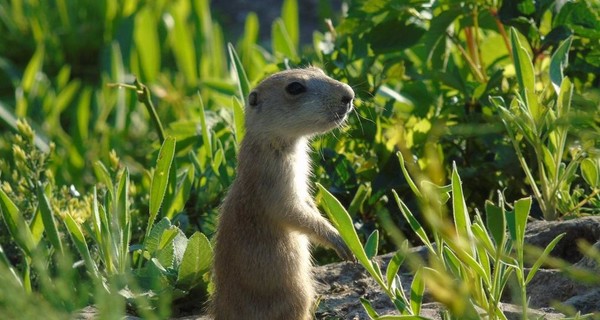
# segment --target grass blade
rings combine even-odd
[[[41,215],[42,220],[46,234],[48,237],[50,242],[54,247],[57,250],[62,254],[64,253],[63,248],[62,242],[59,235],[55,219],[54,218],[54,213],[48,199],[45,194],[42,186],[39,184],[37,188],[38,204]]]
[[[229,42],[228,47],[229,54],[234,71],[237,76],[238,90],[239,96],[244,105],[246,105],[246,99],[250,92],[250,84],[243,66],[237,54],[233,45]]]
[[[535,262],[531,268],[529,272],[525,281],[525,284],[527,284],[531,281],[538,270],[544,262],[549,255],[552,250],[554,249],[557,244],[557,243],[567,234],[563,233],[556,237],[549,243],[540,256]]]

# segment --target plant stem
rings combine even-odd
[[[600,189],[594,189],[592,193],[587,196],[586,198],[581,201],[574,207],[565,213],[565,215],[568,214],[573,213],[577,210],[584,206],[587,203],[593,198],[599,194],[600,194]]]
[[[151,95],[149,89],[136,78],[134,81],[133,85],[129,84],[117,83],[110,83],[106,85],[109,87],[113,87],[131,89],[136,91],[137,97],[139,102],[143,103],[146,107],[154,124],[156,130],[161,144],[165,141],[165,135],[163,127],[159,117],[154,106],[152,102]]]
[[[460,44],[458,40],[456,37],[447,32],[447,35],[450,40],[454,43],[460,52],[461,54],[467,62],[472,72],[475,76],[479,82],[483,83],[485,82],[485,78],[484,76],[475,62],[474,62],[466,51]]]
[[[514,59],[511,53],[512,51],[508,36],[504,27],[504,26],[498,17],[497,9],[495,8],[489,8],[490,12],[493,17],[499,31],[504,41],[506,47],[509,54],[508,55],[513,63],[514,65]]]

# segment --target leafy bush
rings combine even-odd
[[[492,246],[477,246],[479,260],[467,262],[460,246],[434,228],[410,238],[415,243],[433,238],[446,255],[438,272],[443,278],[471,263],[488,264],[507,262],[497,257],[497,232],[485,228],[484,217],[473,210],[502,190],[505,199],[521,199],[533,190],[531,215],[552,218],[599,212],[598,119],[600,56],[598,2],[573,1],[558,5],[551,1],[396,1],[383,0],[349,1],[345,12],[328,22],[328,30],[314,31],[313,44],[303,45],[299,40],[298,1],[284,0],[281,16],[271,27],[271,41],[261,45],[258,39],[258,15],[248,14],[242,35],[227,45],[221,25],[213,20],[208,0],[145,1],[61,1],[5,0],[0,3],[0,72],[7,76],[0,78],[0,119],[7,132],[0,137],[2,223],[0,227],[0,278],[7,288],[0,290],[0,309],[13,316],[15,306],[31,303],[42,306],[31,313],[61,319],[93,303],[105,317],[120,317],[129,305],[146,318],[163,318],[173,311],[168,303],[175,298],[174,308],[190,310],[190,305],[199,306],[211,289],[207,272],[218,207],[235,174],[237,147],[243,136],[243,106],[250,87],[266,75],[284,68],[317,65],[334,77],[351,85],[357,93],[355,114],[343,131],[315,139],[315,180],[345,205],[360,237],[367,242],[367,259],[379,252],[396,250],[403,240],[399,230],[408,230],[415,223],[401,214],[412,211],[418,221],[427,220],[427,212],[416,212],[422,199],[414,195],[411,181],[394,155],[402,151],[412,172],[425,172],[431,185],[444,186],[455,178],[454,162],[464,178],[461,195],[471,223],[458,228],[477,230],[479,239],[492,239]],[[418,314],[418,301],[395,291],[393,270],[379,281],[401,310]],[[494,289],[485,296],[472,287],[478,305],[493,312],[500,285],[479,274],[469,274]],[[528,125],[534,99],[539,107],[534,127]],[[414,285],[417,293],[424,287],[423,270]],[[317,252],[319,261],[334,260],[329,253]],[[458,194],[458,190],[441,187],[442,193]],[[388,200],[396,197],[395,189],[404,206]],[[564,89],[552,91],[552,82]],[[447,260],[451,252],[460,259]]]

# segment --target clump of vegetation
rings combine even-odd
[[[247,14],[243,33],[233,40],[213,18],[208,0],[181,0],[153,3],[138,1],[55,1],[5,0],[0,18],[0,74],[0,120],[5,131],[0,137],[0,281],[0,312],[10,317],[36,317],[63,319],[92,304],[104,318],[117,318],[130,311],[151,319],[198,310],[210,293],[211,238],[215,230],[218,207],[235,174],[237,148],[244,135],[243,108],[250,87],[267,74],[289,67],[318,66],[337,79],[349,83],[357,94],[355,113],[343,133],[324,136],[315,141],[315,179],[320,185],[322,203],[361,262],[404,315],[418,315],[424,287],[447,306],[450,317],[476,317],[475,307],[503,319],[498,304],[508,278],[516,278],[524,302],[530,274],[523,273],[523,231],[528,217],[558,219],[598,213],[600,206],[599,119],[600,44],[599,3],[586,1],[411,1],[401,4],[386,0],[348,1],[345,12],[335,12],[323,1],[321,11],[329,29],[314,31],[312,44],[301,44],[297,0],[284,0],[280,17],[272,23],[270,41],[260,41],[257,14]],[[425,244],[437,264],[419,268],[405,252],[407,245],[400,229],[412,242]],[[415,268],[414,296],[405,296],[395,274],[404,259]],[[385,275],[370,261],[377,253],[399,250]],[[444,300],[444,293],[465,298],[464,303]],[[336,259],[323,252],[316,252],[320,262]],[[367,301],[362,301],[372,318],[379,317]],[[540,263],[556,242],[540,254]],[[451,198],[452,210],[443,205]],[[398,151],[407,160],[398,162]]]

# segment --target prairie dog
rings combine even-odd
[[[333,248],[341,258],[352,260],[352,255],[338,233],[316,208],[308,184],[308,177],[310,173],[309,140],[314,135],[326,132],[342,124],[351,110],[354,93],[350,86],[328,77],[320,69],[312,67],[279,72],[265,79],[249,94],[245,110],[246,124],[246,134],[238,155],[237,175],[222,205],[216,236],[215,253],[213,271],[215,287],[211,309],[216,320],[243,319],[274,320],[278,319],[295,320],[312,319],[311,308],[315,296],[310,253],[309,240]]]

